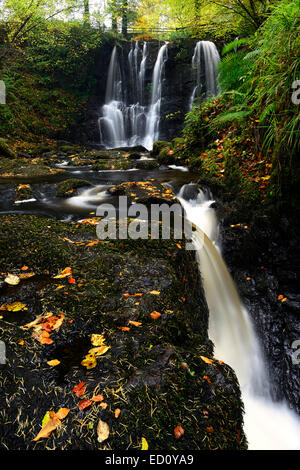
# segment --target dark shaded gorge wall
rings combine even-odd
[[[185,116],[189,109],[189,104],[193,89],[192,58],[197,40],[190,39],[168,43],[168,59],[165,65],[165,79],[163,83],[160,130],[160,139],[168,141],[179,135],[184,125]],[[96,58],[94,79],[96,84],[93,95],[89,97],[87,104],[79,120],[78,125],[74,131],[74,140],[92,144],[100,144],[100,136],[98,122],[105,99],[106,86],[108,71],[111,55],[114,45],[110,44],[105,44],[98,53]],[[153,72],[159,49],[165,42],[152,40],[148,42],[148,57],[146,67],[146,101],[150,105]],[[132,46],[132,41],[120,41],[118,45],[118,55],[123,73],[123,79],[128,95],[131,90],[128,65],[128,55]],[[139,45],[142,49],[142,40]]]

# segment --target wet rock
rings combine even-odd
[[[67,180],[60,182],[57,186],[56,196],[59,197],[70,197],[76,195],[75,191],[80,188],[88,187],[92,187],[91,183],[85,180],[75,179],[67,179]]]

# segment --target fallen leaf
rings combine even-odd
[[[83,410],[88,407],[91,406],[92,402],[91,400],[87,399],[80,401],[79,405],[78,405],[80,410]]]
[[[156,291],[154,290],[150,292],[149,293],[149,294],[156,295],[160,295],[160,291]]]
[[[15,312],[23,310],[27,310],[26,306],[27,305],[20,302],[15,302],[11,303],[5,303],[1,305],[0,310],[3,311],[10,311]]]
[[[213,364],[213,360],[208,358],[204,356],[200,356],[200,357],[202,360],[203,361],[208,364]]]
[[[157,319],[161,317],[161,313],[157,312],[158,311],[153,311],[150,315],[153,319]]]
[[[130,324],[134,326],[138,327],[142,325],[142,323],[134,321],[129,321],[129,325]]]
[[[126,332],[130,331],[130,328],[126,327],[118,327],[119,330]]]
[[[100,394],[95,396],[92,398],[93,403],[94,402],[100,402],[104,401],[104,399],[103,395]]]
[[[203,376],[204,381],[205,379],[210,385],[212,383],[208,376]]]
[[[75,284],[76,282],[76,280],[74,278],[70,277],[68,279],[68,283],[71,284]]]
[[[20,340],[18,344],[22,346],[26,343],[25,342],[24,340]]]
[[[62,420],[69,414],[70,410],[71,409],[65,408],[60,408],[58,412],[55,415],[58,419]]]
[[[50,418],[42,429],[33,440],[33,441],[37,441],[41,439],[41,438],[45,438],[49,437],[52,432],[56,429],[61,422],[59,418],[58,419],[55,415],[51,418]]]
[[[175,439],[180,439],[184,433],[184,428],[183,430],[182,426],[179,426],[175,427],[174,431],[174,435]]]
[[[100,407],[104,410],[106,410],[108,406],[108,404],[103,402],[104,403],[100,403]]]
[[[71,391],[76,394],[77,397],[79,397],[83,395],[85,393],[86,389],[86,383],[82,382],[72,388],[74,389]]]
[[[94,348],[88,351],[90,355],[95,355],[97,357],[102,355],[106,353],[110,348],[109,346],[102,346]]]
[[[105,422],[101,420],[100,419],[97,426],[97,430],[98,442],[101,443],[108,439],[110,433],[110,429],[108,424]]]
[[[207,432],[211,434],[215,431],[214,430],[213,426],[208,426],[206,429]]]
[[[149,449],[149,446],[147,441],[143,436],[142,441],[141,450],[145,450],[144,451]]]
[[[12,285],[18,285],[20,282],[20,278],[18,276],[10,274],[8,274],[6,278],[4,280],[7,284]]]
[[[86,247],[91,247],[99,244],[99,240],[95,241],[94,241],[87,244]]]
[[[35,276],[35,273],[24,273],[19,275],[20,279],[24,280],[27,279],[31,278],[31,277]]]
[[[102,346],[104,344],[105,340],[104,336],[102,333],[101,335],[97,334],[92,334],[91,338],[91,342],[93,346]]]
[[[121,411],[118,407],[116,410],[115,408],[115,413],[114,413],[116,420],[120,415]]]
[[[97,363],[95,355],[91,354],[88,354],[81,363],[81,364],[89,370],[95,367],[96,367]]]
[[[60,364],[60,361],[58,360],[50,360],[52,361],[48,361],[47,364],[50,366],[54,367]]]
[[[23,271],[27,271],[29,269],[28,266],[24,266],[20,269]]]
[[[72,268],[68,267],[66,268],[60,272],[61,273],[53,277],[55,279],[59,279],[67,277],[72,275]]]

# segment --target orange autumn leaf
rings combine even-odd
[[[55,367],[60,364],[60,361],[58,360],[50,360],[52,361],[48,361],[47,364],[50,366]]]
[[[141,326],[143,324],[141,322],[131,321],[129,321],[129,325],[130,324],[137,327]]]
[[[213,426],[208,426],[206,429],[207,432],[211,434],[215,431],[214,430]]]
[[[91,242],[86,245],[87,247],[91,247],[99,244],[99,240]]]
[[[104,403],[100,403],[100,407],[104,410],[106,410],[108,406],[108,404],[103,402]]]
[[[80,410],[83,410],[88,407],[91,406],[92,402],[91,400],[87,399],[80,401],[79,405],[78,405]]]
[[[183,430],[182,426],[179,426],[175,427],[174,431],[174,435],[175,439],[180,439],[184,433],[184,428]]]
[[[92,398],[93,403],[94,402],[100,402],[104,401],[104,399],[103,395],[100,394],[95,396]]]
[[[279,295],[278,298],[278,300],[281,300],[285,297],[283,295]]]
[[[117,410],[116,408],[114,415],[115,413],[115,418],[117,419],[120,415],[121,411],[118,407]]]
[[[71,409],[65,408],[61,408],[55,415],[58,419],[62,420],[69,414],[70,410]]]
[[[150,315],[153,319],[157,319],[161,317],[161,313],[157,312],[158,311],[153,311]]]
[[[208,376],[203,376],[204,381],[205,379],[210,385],[212,383]]]
[[[76,280],[74,278],[70,277],[68,279],[68,283],[71,284],[75,284],[76,282]]]
[[[46,424],[33,440],[33,441],[37,441],[41,439],[41,438],[45,438],[49,437],[52,432],[57,428],[60,423],[61,425],[61,420],[54,415],[55,416],[51,417],[50,418]]]
[[[130,331],[130,328],[126,327],[118,327],[119,330],[126,332]]]
[[[25,271],[29,269],[28,266],[24,266],[20,269],[23,271]]]
[[[204,362],[208,364],[213,364],[213,360],[208,358],[204,356],[200,356],[200,357],[202,360]]]

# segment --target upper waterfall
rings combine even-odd
[[[208,99],[210,97],[218,95],[219,91],[217,80],[217,68],[220,61],[220,56],[216,46],[212,41],[198,41],[195,47],[194,54],[192,60],[192,70],[194,83],[194,87],[190,102],[190,110],[196,98]]]
[[[112,52],[108,73],[105,103],[102,108],[99,120],[100,139],[102,144],[107,148],[128,147],[142,145],[151,151],[154,141],[159,139],[160,117],[164,72],[164,66],[168,56],[168,47],[166,43],[159,48],[157,58],[153,71],[151,101],[147,104],[146,79],[146,70],[148,55],[148,45],[145,41],[141,49],[140,42],[136,41],[132,43],[127,62],[123,69],[119,60],[117,47],[115,46]]]

